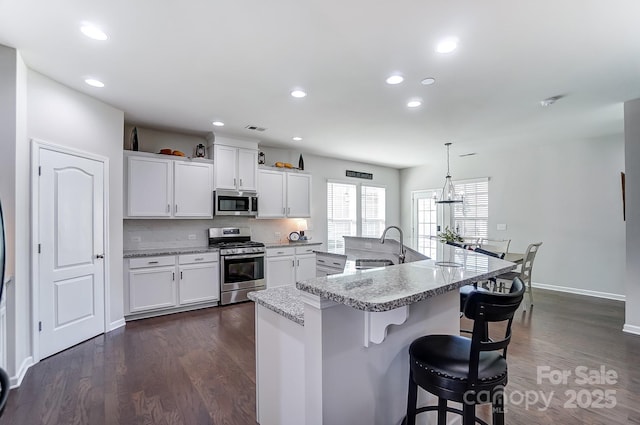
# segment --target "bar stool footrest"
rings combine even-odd
[[[426,406],[416,409],[416,416],[421,413],[428,411],[438,411],[438,406]],[[462,416],[464,411],[448,406],[446,408],[446,412],[457,414]],[[474,422],[484,425],[490,425],[484,421],[477,417],[476,417]],[[405,417],[401,425],[406,425],[408,419]]]

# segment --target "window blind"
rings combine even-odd
[[[456,230],[462,235],[466,237],[473,237],[486,238],[488,235],[488,216],[489,208],[488,177],[481,179],[477,179],[454,182],[455,192],[463,194],[464,203],[460,204],[456,204],[454,208],[454,222]]]

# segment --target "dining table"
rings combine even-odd
[[[506,252],[504,258],[502,259],[518,264],[522,264],[522,263],[524,259],[524,253],[514,253]]]

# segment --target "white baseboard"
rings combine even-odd
[[[33,364],[33,357],[29,356],[29,357],[25,358],[22,363],[15,377],[10,377],[10,388],[14,388],[18,387],[21,383],[25,375],[28,370]]]
[[[640,326],[625,324],[624,324],[623,328],[623,332],[631,334],[640,335]]]
[[[596,291],[582,289],[538,283],[533,282],[531,287],[542,289],[560,292],[570,293],[574,294],[590,296],[594,297],[614,300],[621,301],[625,301],[626,298],[625,295]]]
[[[110,323],[109,327],[107,331],[108,332],[112,331],[121,327],[125,326],[126,323],[124,318],[122,318],[120,319]]]

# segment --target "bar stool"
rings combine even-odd
[[[0,367],[0,418],[2,415],[7,402],[10,389],[10,384],[9,377],[5,371]]]
[[[413,341],[409,348],[410,360],[410,373],[407,408],[406,425],[415,425],[416,415],[426,411],[438,411],[438,425],[446,425],[447,412],[459,414],[463,417],[463,425],[488,424],[475,416],[475,408],[476,404],[493,403],[493,425],[504,425],[504,404],[503,397],[504,387],[507,383],[507,364],[506,360],[507,348],[511,338],[511,327],[514,314],[523,299],[525,286],[518,276],[513,281],[509,293],[499,293],[476,291],[470,293],[464,307],[464,315],[475,322],[471,338],[455,335],[431,335],[421,337]],[[438,397],[438,405],[416,408],[418,386]],[[490,340],[487,330],[489,323],[508,321],[503,339],[496,339],[494,334]],[[448,401],[463,403],[462,410],[447,406]]]

